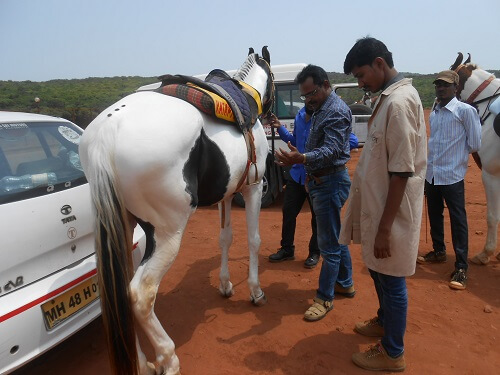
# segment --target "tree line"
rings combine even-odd
[[[128,77],[92,78],[64,80],[53,80],[44,82],[22,81],[0,81],[0,111],[9,111],[32,112],[65,118],[84,128],[103,110],[117,101],[135,91],[138,87],[159,81],[156,77],[142,77],[134,76]],[[413,79],[413,83],[421,98],[424,108],[431,108],[435,95],[433,81],[437,74],[426,74],[404,73],[406,77]],[[328,73],[330,81],[334,83],[355,82],[354,78],[341,73]],[[500,70],[488,70],[499,78]]]

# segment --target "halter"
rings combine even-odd
[[[493,75],[491,75],[477,87],[465,101],[466,103],[476,107],[477,105],[486,101],[489,101],[484,112],[481,117],[482,124],[488,117],[490,113],[488,110],[492,100],[499,96],[500,87],[496,90],[494,94],[476,101],[474,101],[496,77]],[[466,68],[466,64],[460,64],[453,70],[458,74],[460,78],[465,77],[464,81],[460,83],[457,91],[457,95],[460,96],[460,94],[464,88],[466,80],[470,77],[471,74],[464,73],[460,74],[461,70]]]
[[[274,75],[268,62],[264,59],[259,57],[259,64],[261,66],[260,62],[264,62],[264,67],[268,74],[268,79],[267,83],[266,92],[267,100],[263,104],[263,111],[261,115],[261,119],[262,118],[266,117],[271,111],[273,107],[275,98],[275,94]]]

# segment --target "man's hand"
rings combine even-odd
[[[298,152],[297,148],[293,146],[289,141],[288,146],[290,150],[290,153],[280,148],[275,151],[275,163],[281,166],[286,166],[296,164],[303,164],[305,159],[304,155]]]
[[[269,125],[270,125],[274,128],[278,128],[282,125],[281,124],[278,118],[277,118],[275,114],[271,113],[266,117],[266,118]]]
[[[472,155],[473,159],[480,170],[482,170],[482,163],[478,153],[477,152],[473,152]]]
[[[374,249],[374,254],[375,258],[380,259],[391,257],[390,246],[390,231],[387,231],[379,229],[375,238]]]

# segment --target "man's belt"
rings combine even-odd
[[[316,177],[320,177],[335,173],[343,170],[347,168],[346,167],[344,163],[343,165],[338,166],[334,166],[320,169],[309,173],[310,176]]]

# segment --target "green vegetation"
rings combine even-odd
[[[74,122],[84,128],[103,110],[125,96],[133,92],[140,86],[158,81],[156,77],[114,77],[112,78],[95,78],[64,80],[54,80],[43,82],[24,81],[20,82],[12,81],[0,81],[0,110],[9,111],[34,112],[65,118]],[[35,98],[40,98],[39,103],[35,102]]]
[[[54,80],[43,82],[21,81],[0,81],[0,110],[9,111],[36,112],[65,118],[74,122],[84,128],[103,110],[125,96],[133,92],[140,86],[159,81],[154,77],[134,77],[93,78],[66,80]],[[413,79],[413,83],[420,95],[424,108],[430,108],[434,100],[434,88],[432,82],[436,74],[423,75],[405,72],[405,76]],[[357,82],[352,76],[341,73],[329,73],[330,81],[334,83],[351,82]],[[487,70],[499,77],[500,70]],[[40,98],[39,103],[35,102],[35,98]]]

